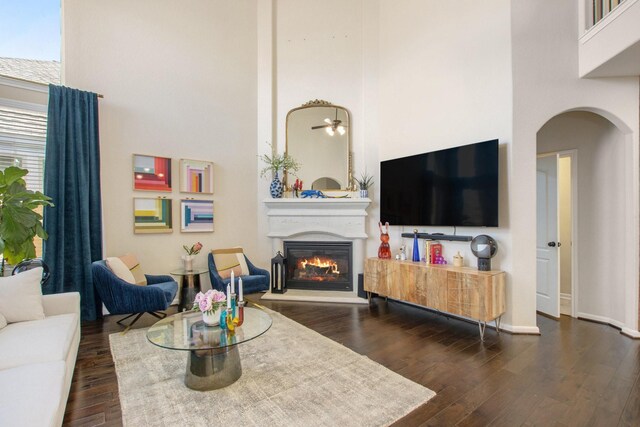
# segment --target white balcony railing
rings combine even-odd
[[[624,2],[624,0],[592,0],[592,20],[591,25],[594,25],[604,18],[608,14],[620,4]]]

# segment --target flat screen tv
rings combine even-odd
[[[380,215],[383,223],[387,221],[392,225],[419,226],[475,226],[498,227],[498,171],[499,167],[498,154],[498,139],[405,157],[381,162],[380,178],[381,186],[381,200]]]

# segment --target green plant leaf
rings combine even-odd
[[[11,186],[14,183],[22,181],[24,186],[24,180],[22,180],[22,177],[28,174],[28,170],[13,166],[12,166],[5,169],[4,173],[5,185]]]
[[[27,189],[23,177],[28,174],[28,170],[10,166],[0,173],[0,240],[1,244],[0,251],[9,263],[15,264],[26,258],[35,258],[35,247],[33,240],[36,235],[44,239],[48,237],[42,226],[42,215],[34,211],[41,206],[54,206],[50,198],[40,192],[34,192]]]

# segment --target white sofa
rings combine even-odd
[[[45,319],[12,323],[0,330],[0,426],[7,427],[58,426],[62,424],[80,340],[80,296],[78,292],[42,296],[42,301],[45,315]]]

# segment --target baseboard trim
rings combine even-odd
[[[500,329],[512,334],[525,335],[541,335],[539,328],[536,326],[516,326],[502,323]]]
[[[640,332],[626,327],[623,327],[620,332],[624,335],[634,339],[640,339]]]
[[[624,335],[634,339],[640,339],[640,332],[636,330],[632,329],[628,327],[623,323],[619,321],[603,316],[594,315],[587,313],[580,312],[577,314],[577,318],[584,320],[607,325],[617,329]]]
[[[566,315],[571,316],[572,314],[572,294],[560,293],[560,314],[562,315]]]

